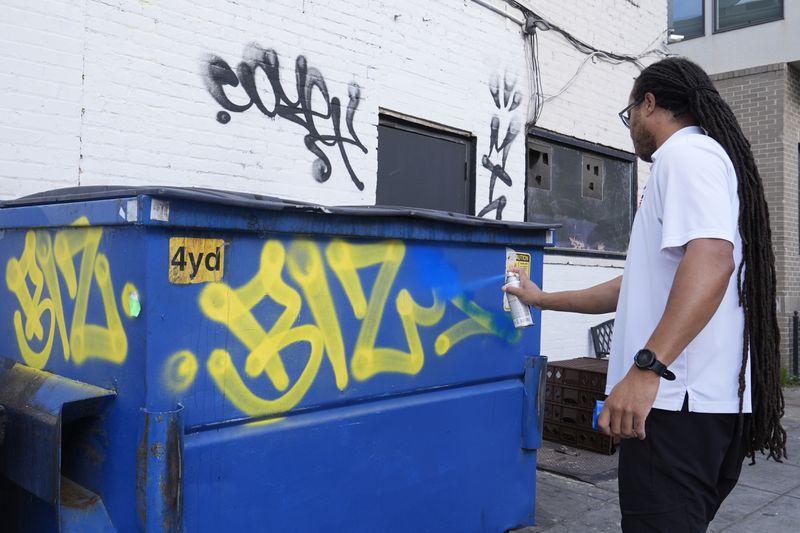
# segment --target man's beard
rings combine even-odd
[[[654,135],[650,132],[640,127],[632,129],[632,137],[635,153],[644,161],[650,163],[652,162],[652,156],[656,149],[656,143]]]

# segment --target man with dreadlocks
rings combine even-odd
[[[527,303],[543,309],[590,313],[617,312],[607,379],[607,399],[598,423],[603,431],[619,439],[619,484],[623,531],[704,532],[724,499],[737,483],[744,457],[766,452],[778,462],[785,456],[786,434],[779,422],[785,408],[779,381],[780,359],[775,303],[775,272],[768,213],[762,183],[748,142],[732,112],[701,67],[683,58],[667,58],[646,68],[635,81],[627,106],[619,115],[630,131],[636,155],[652,165],[650,178],[633,225],[623,276],[585,290],[544,293],[521,272],[521,288],[506,288]]]

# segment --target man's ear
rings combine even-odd
[[[656,99],[654,94],[650,92],[645,92],[642,107],[646,114],[649,115],[655,111],[656,107]]]

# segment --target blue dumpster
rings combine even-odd
[[[515,330],[501,298],[507,247],[530,254],[531,277],[541,283],[542,251],[550,234],[548,226],[487,220],[438,212],[377,207],[324,207],[264,197],[199,189],[94,187],[58,190],[0,204],[0,259],[5,275],[0,287],[0,406],[6,410],[5,436],[0,446],[1,490],[12,531],[191,531],[499,532],[534,523],[536,453],[542,434],[544,358],[540,356],[539,314],[533,327]]]

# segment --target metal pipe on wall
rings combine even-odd
[[[800,333],[800,316],[798,311],[794,311],[792,319],[792,373],[794,377],[800,377],[798,370],[798,360],[800,356],[800,349],[798,337]]]
[[[521,26],[525,25],[525,21],[514,16],[487,2],[483,0],[471,0],[474,2],[512,21]]]

